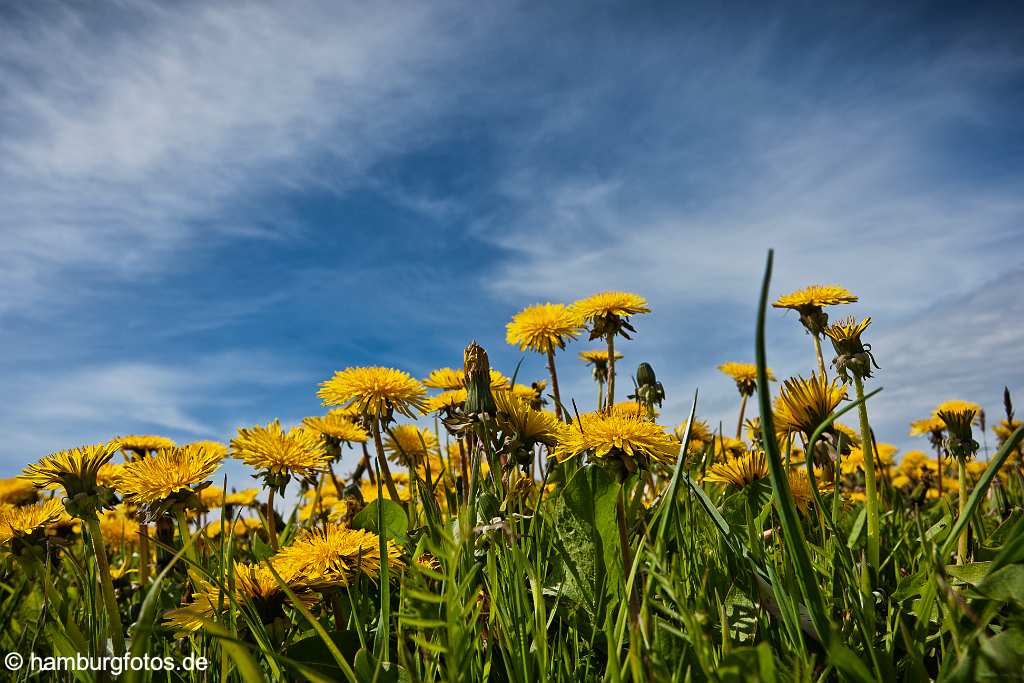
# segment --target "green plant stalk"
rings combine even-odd
[[[276,518],[274,512],[274,507],[275,489],[271,487],[268,493],[266,521],[267,519],[267,531],[272,549],[277,552],[279,548],[276,526]],[[193,559],[190,555],[188,559]],[[183,537],[185,532],[182,531]]]
[[[553,348],[550,345],[547,350],[547,363],[548,369],[552,382],[552,388],[555,404],[555,414],[559,421],[562,421],[562,406],[561,402]]]
[[[597,406],[597,411],[600,412],[603,408],[603,401],[605,388],[603,380],[598,380],[597,383],[598,387]]]
[[[816,334],[812,334],[815,349],[819,372],[823,380],[827,375],[821,345],[820,335]]]
[[[865,477],[867,520],[867,550],[869,563],[877,569],[880,563],[879,536],[879,520],[876,477],[873,448],[873,443],[867,413],[862,379],[854,373],[854,380],[859,416]]]
[[[385,456],[380,429],[380,420],[375,415],[372,420],[372,429],[375,445],[380,473],[388,490],[389,495],[394,502],[401,504],[397,489],[394,482]]]
[[[614,338],[614,333],[609,333],[607,337],[608,359],[607,396],[605,408],[610,411],[614,405],[615,381],[615,361]]]
[[[143,588],[148,582],[150,571],[150,564],[149,527],[147,523],[139,522],[139,543],[138,547],[140,557],[138,585]]]
[[[958,464],[958,477],[959,481],[958,502],[958,514],[962,517],[965,511],[967,503],[967,478],[966,463],[964,458],[957,458]],[[966,564],[968,549],[968,527],[965,526],[959,536],[958,541],[957,564],[961,565]]]
[[[631,549],[629,544],[625,518],[626,516],[624,501],[625,493],[625,487],[621,487],[616,498],[616,513],[619,538],[622,556],[626,591],[628,596],[628,602],[630,622],[634,626],[639,626],[640,616],[640,606],[639,595],[632,580],[633,559]]]
[[[192,543],[192,539],[184,509],[179,507],[175,512],[175,516],[185,553],[186,558],[193,563],[198,564],[198,560],[196,554],[195,549]],[[273,491],[270,492],[270,499],[272,502]]]
[[[125,644],[124,633],[110,575],[110,569],[101,530],[98,521],[94,516],[84,520],[92,543],[100,582],[101,592],[107,613],[113,648],[115,656],[121,656],[125,651]]]
[[[757,369],[758,399],[762,436],[774,494],[774,500],[786,542],[800,587],[805,598],[811,622],[823,645],[828,648],[832,640],[832,628],[826,610],[818,581],[810,557],[776,439],[770,393],[768,386],[765,335],[765,322],[768,292],[771,278],[773,252],[769,250],[760,298],[755,343]]]

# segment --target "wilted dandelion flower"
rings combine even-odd
[[[765,454],[762,450],[757,450],[738,457],[733,457],[713,465],[708,469],[704,479],[711,482],[720,482],[742,488],[755,481],[766,478],[769,473]]]
[[[290,545],[282,549],[274,558],[275,567],[280,566],[294,576],[297,583],[319,590],[347,586],[359,575],[375,578],[379,577],[381,569],[380,538],[374,533],[364,530],[356,530],[337,524],[329,524],[323,529],[313,529],[302,532]],[[391,541],[387,541],[387,559],[388,567],[397,569],[403,566],[400,549]]]
[[[353,367],[335,373],[332,378],[322,383],[317,394],[326,406],[344,406],[357,408],[360,414],[370,415],[376,418],[389,417],[393,410],[410,418],[416,418],[416,411],[422,411],[426,402],[426,391],[422,384],[406,372],[392,368],[378,367]]]
[[[414,465],[431,455],[439,454],[440,450],[437,438],[431,430],[413,425],[397,425],[388,430],[384,437],[384,449],[391,461]]]
[[[614,413],[587,413],[570,423],[560,425],[557,446],[552,455],[560,462],[586,454],[598,462],[613,464],[620,463],[627,473],[649,468],[652,462],[674,464],[680,449],[680,443],[656,424],[643,418]]]
[[[231,454],[259,472],[268,487],[282,491],[291,476],[310,480],[329,463],[330,458],[318,433],[301,427],[293,428],[285,433],[278,420],[274,420],[265,427],[239,428],[237,437],[231,441]]]
[[[176,505],[187,505],[192,502],[198,502],[193,496],[217,469],[222,459],[221,455],[196,446],[186,446],[159,450],[154,456],[127,463],[117,481],[117,490],[128,504],[150,507],[150,519]]]
[[[20,506],[9,505],[0,507],[0,545],[5,545],[17,538],[28,537],[38,530],[42,530],[48,525],[58,522],[64,514],[64,506],[60,500],[52,498],[32,505]]]

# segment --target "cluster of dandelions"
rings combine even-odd
[[[416,551],[359,517],[386,504],[398,506],[408,528],[422,528],[426,514],[455,515],[476,505],[481,490],[497,496],[500,510],[537,511],[583,463],[606,471],[614,482],[634,482],[645,505],[659,499],[679,464],[712,491],[764,493],[770,474],[764,440],[770,437],[783,448],[789,492],[805,517],[825,499],[865,507],[868,562],[879,565],[879,513],[895,495],[918,505],[956,491],[962,511],[972,482],[981,475],[973,427],[985,425],[979,405],[949,400],[912,426],[911,434],[929,437],[935,457],[911,450],[897,462],[895,447],[875,440],[868,416],[864,383],[878,367],[865,335],[872,319],[830,321],[826,308],[857,302],[857,296],[838,286],[815,286],[780,297],[773,306],[796,311],[814,346],[813,370],[783,380],[769,412],[770,425],[746,416],[748,400],[776,379],[771,369],[731,360],[718,365],[741,395],[736,428],[728,434],[697,418],[669,430],[656,421],[666,391],[647,362],[638,364],[627,399],[615,401],[625,342],[637,332],[632,319],[652,311],[644,297],[628,292],[603,292],[568,304],[544,303],[522,309],[506,326],[508,344],[543,355],[548,376],[526,384],[491,367],[487,353],[474,342],[465,349],[462,367],[438,367],[420,381],[407,371],[386,367],[348,367],[322,382],[317,393],[326,411],[285,429],[278,420],[239,429],[228,444],[208,441],[178,445],[162,435],[132,435],[54,453],[27,467],[22,478],[0,482],[0,543],[37,576],[53,545],[88,540],[96,567],[114,653],[125,651],[123,615],[114,590],[144,592],[177,555],[185,557],[183,605],[167,612],[165,624],[177,632],[192,632],[223,620],[224,610],[250,609],[274,643],[283,642],[289,629],[288,606],[305,609],[328,605],[338,623],[344,612],[339,595],[364,581],[379,581],[423,560]],[[604,346],[577,352],[595,380],[596,401],[562,401],[557,355],[584,334]],[[227,491],[213,478],[226,457],[248,466],[263,487]],[[244,553],[215,578],[205,571],[218,545],[235,544]],[[294,482],[302,500],[289,516],[280,515],[275,502]],[[849,400],[857,401],[858,428],[828,419]],[[1002,443],[1019,427],[1006,392],[1007,418],[993,428]],[[337,471],[346,450],[355,452],[356,468],[345,476]],[[615,511],[623,540],[628,520],[623,496]],[[631,576],[632,550],[624,540],[621,549],[624,575]],[[836,354],[827,365],[821,338],[829,338]],[[957,550],[964,563],[969,552],[965,533]],[[633,594],[630,604],[631,620],[641,618]]]

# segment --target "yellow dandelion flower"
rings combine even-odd
[[[531,449],[535,443],[542,443],[550,448],[556,446],[560,423],[556,416],[550,412],[532,409],[528,403],[514,396],[512,392],[504,391],[494,393],[498,420],[504,431],[515,435],[515,439],[526,449]]]
[[[407,474],[403,472],[392,473],[392,478],[396,486],[396,491],[398,495],[398,502],[405,502],[410,500],[409,478]],[[360,495],[366,504],[378,499],[378,493],[377,484],[362,479],[359,483]],[[382,485],[383,497],[388,500],[392,499],[389,491],[387,485]]]
[[[224,496],[224,488],[212,485],[202,489],[199,493],[199,499],[203,507],[211,509],[221,507]]]
[[[246,507],[255,505],[257,497],[259,493],[259,489],[255,488],[249,488],[227,494],[224,499],[224,505],[228,506],[233,505]]]
[[[825,328],[824,333],[827,336],[835,343],[841,343],[849,341],[859,341],[861,335],[871,323],[871,318],[867,317],[858,323],[853,316],[835,323]]]
[[[210,440],[197,440],[186,445],[190,446],[200,448],[208,452],[220,455],[222,458],[227,457],[228,449],[226,445],[218,441]]]
[[[36,489],[33,483],[22,478],[14,478],[0,479],[0,504],[6,504],[15,505],[27,503],[33,501],[36,497]]]
[[[234,590],[232,596],[237,603],[244,604],[251,601],[257,614],[268,623],[281,614],[281,608],[287,599],[277,580],[265,564],[258,565],[237,563],[233,567],[234,579]],[[197,590],[192,594],[192,602],[187,606],[167,611],[164,615],[164,624],[178,632],[192,632],[201,629],[205,622],[217,621],[217,616],[221,611],[234,609],[228,594],[194,571],[190,575]],[[301,589],[286,566],[280,566],[275,557],[274,567],[283,582],[293,590],[293,594],[307,607],[315,603],[316,596]]]
[[[105,511],[101,516],[98,523],[106,545],[115,550],[123,545],[131,546],[138,545],[140,528],[138,522],[127,514],[122,505],[111,510]]]
[[[728,436],[715,434],[712,440],[713,450],[714,454],[717,459],[726,458],[735,458],[743,456],[747,451],[747,446],[742,440]]]
[[[606,364],[608,359],[608,353],[606,349],[601,350],[588,350],[579,352],[579,358],[588,364],[600,365],[601,364]],[[614,353],[614,357],[616,361],[623,359],[624,355],[616,351]]]
[[[417,463],[428,457],[439,453],[439,445],[436,437],[430,429],[418,427],[414,425],[397,425],[388,430],[384,437],[383,443],[385,452],[392,462]]]
[[[528,307],[517,313],[506,326],[506,341],[511,345],[518,346],[520,350],[530,350],[540,353],[553,352],[556,348],[563,349],[566,342],[575,338],[579,335],[582,325],[580,317],[570,308],[564,305],[547,303]]]
[[[330,462],[330,456],[326,451],[318,433],[299,427],[294,428],[285,433],[278,420],[274,420],[265,427],[239,428],[237,437],[231,441],[231,456],[240,460],[269,477],[283,477],[296,476],[302,478],[307,478],[323,469]]]
[[[695,420],[690,430],[690,437],[691,449],[695,443],[699,445],[698,451],[703,449],[704,445],[710,442],[714,437],[706,421],[699,420]],[[679,426],[675,428],[674,433],[677,439],[682,440],[685,434],[687,426],[687,421],[683,421]]]
[[[0,545],[6,545],[14,539],[31,535],[37,530],[58,522],[65,516],[64,506],[59,499],[51,498],[33,505],[19,506],[10,505],[0,506]]]
[[[891,468],[895,461],[894,459],[895,453],[899,450],[896,446],[886,443],[877,443],[877,449],[872,449],[875,462],[876,472],[879,468],[886,469]],[[843,474],[852,475],[864,470],[864,456],[861,447],[853,447],[849,454],[843,457],[841,461],[841,470]]]
[[[815,308],[821,308],[826,306],[855,303],[859,298],[846,289],[837,285],[811,285],[805,288],[780,297],[771,305],[777,308],[786,308],[794,310],[799,310],[810,307]]]
[[[424,409],[424,413],[433,413],[443,410],[447,410],[459,408],[465,403],[468,393],[465,388],[446,390],[428,400]]]
[[[766,457],[763,451],[757,450],[738,457],[730,458],[723,462],[717,463],[709,467],[705,476],[705,481],[723,483],[742,488],[758,480],[766,478],[768,474],[768,469]]]
[[[844,424],[837,422],[833,422],[832,427],[834,432],[839,433],[843,434],[843,442],[850,447],[860,447],[861,443],[860,434],[852,428]]]
[[[160,450],[152,457],[127,463],[117,481],[117,489],[126,502],[135,505],[147,505],[164,501],[181,493],[191,494],[195,486],[204,482],[217,470],[222,459],[220,454],[210,452],[201,447],[185,446]]]
[[[815,501],[810,479],[804,468],[797,468],[787,472],[787,477],[791,494],[798,509],[803,514],[807,514],[810,503]],[[815,477],[818,493],[823,494],[831,492],[834,488],[832,484],[824,479],[822,471],[816,468]]]
[[[586,453],[600,462],[619,458],[630,473],[640,467],[648,467],[651,461],[673,464],[678,456],[680,443],[656,424],[646,419],[612,412],[614,413],[587,413],[570,423],[559,425],[558,445],[552,455],[560,462]]]
[[[56,485],[62,486],[70,497],[79,493],[94,494],[97,484],[97,476],[103,465],[110,461],[116,448],[110,444],[95,444],[56,452],[44,457],[40,461],[25,468],[22,477],[40,488]]]
[[[648,411],[646,407],[634,400],[618,401],[612,407],[612,412],[621,414],[627,416],[646,418],[648,417]],[[652,408],[654,416],[658,414],[657,410]]]
[[[262,522],[257,518],[240,517],[234,520],[233,524],[226,521],[223,522],[223,526],[232,533],[235,537],[244,537],[263,528]],[[206,525],[205,530],[206,537],[213,539],[219,537],[222,531],[222,521],[216,520]]]
[[[376,534],[365,530],[356,530],[337,524],[330,524],[322,529],[313,529],[302,532],[289,546],[282,548],[275,558],[275,566],[285,567],[295,578],[298,583],[317,589],[348,586],[359,574],[373,579],[379,577],[381,568],[380,539]],[[399,548],[391,540],[387,544],[388,553],[385,559],[389,568],[399,569],[404,566]]]
[[[993,430],[996,435],[999,445],[1002,445],[1022,424],[1020,421],[1003,419],[998,423],[993,426]],[[2,496],[0,496],[0,500],[2,500]]]
[[[637,314],[649,313],[650,309],[645,298],[637,294],[618,291],[605,291],[577,301],[571,306],[585,322],[593,322],[601,318],[610,317],[624,318]]]
[[[840,385],[837,380],[828,381],[813,372],[808,380],[798,377],[786,380],[774,404],[775,422],[776,430],[782,433],[800,432],[809,438],[817,428],[847,396],[846,385]]]
[[[932,411],[932,417],[940,419],[940,412],[953,413],[967,411],[973,411],[972,420],[978,417],[982,413],[982,409],[980,405],[976,403],[968,401],[953,399],[941,403]]]
[[[931,435],[940,433],[945,430],[945,424],[937,417],[931,417],[911,422],[909,435],[914,436]]]
[[[756,388],[757,374],[757,367],[755,364],[732,362],[727,362],[718,366],[717,369],[730,377],[734,380],[740,393],[747,396],[751,395]],[[771,369],[767,368],[767,376],[770,381],[774,381],[775,377]]]
[[[335,373],[332,378],[321,383],[318,395],[326,406],[341,405],[358,408],[360,413],[378,417],[385,416],[392,410],[411,418],[416,417],[415,411],[422,411],[426,401],[426,390],[420,382],[404,371],[381,367],[353,367]]]
[[[302,422],[304,426],[327,437],[343,442],[354,443],[365,443],[369,438],[369,433],[350,419],[341,415],[329,414],[325,416],[305,417]]]
[[[111,443],[116,445],[116,450],[121,450],[129,459],[146,456],[149,452],[161,449],[176,447],[176,443],[172,440],[165,437],[154,435],[130,435],[116,437]]]
[[[465,369],[446,367],[434,370],[422,382],[426,387],[448,391],[465,389]],[[503,389],[509,386],[511,380],[495,369],[490,369],[490,380],[492,389]]]

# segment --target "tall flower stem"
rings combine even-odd
[[[552,388],[555,404],[555,412],[556,416],[561,422],[562,418],[562,407],[555,363],[554,354],[554,350],[550,344],[547,350],[547,359],[548,369],[552,382]]]
[[[813,334],[812,336],[814,341],[816,356],[820,375],[823,379],[826,378],[827,374],[822,352],[820,334]]]
[[[742,434],[742,427],[744,419],[746,405],[748,399],[748,395],[744,393],[745,394],[741,394],[741,401],[739,411],[739,415],[736,430],[736,438],[739,439]]]
[[[89,516],[85,521],[94,551],[102,596],[108,616],[109,626],[115,656],[121,656],[125,651],[125,644],[124,633],[118,607],[114,593],[106,550],[98,520],[93,516]]]
[[[615,381],[615,361],[614,338],[614,333],[609,333],[607,337],[608,355],[608,368],[607,391],[607,398],[605,408],[610,411],[614,405]]]
[[[629,595],[628,605],[631,622],[634,626],[639,625],[640,615],[640,606],[639,595],[629,580],[632,573],[633,561],[625,519],[626,515],[624,502],[625,490],[621,488],[616,499],[616,513],[619,537],[623,562],[625,588]]]
[[[388,490],[389,495],[395,503],[400,503],[398,492],[390,471],[385,454],[380,429],[380,422],[378,418],[374,417],[372,421],[372,429],[377,455],[378,463],[381,475]]]
[[[597,404],[597,411],[600,412],[603,408],[603,402],[605,387],[603,380],[598,380],[597,383],[598,387]]]
[[[879,548],[879,520],[873,444],[864,397],[863,382],[859,375],[854,374],[856,397],[859,402],[858,408],[860,424],[863,460],[865,475],[866,502],[867,514],[867,544],[868,560],[874,567],[878,568],[880,559]]]
[[[267,510],[266,516],[267,522],[267,529],[268,535],[272,549],[276,552],[279,548],[276,527],[276,519],[274,511],[274,506],[275,490],[272,486],[268,491]]]
[[[139,586],[144,587],[148,582],[150,571],[149,527],[147,523],[139,522],[139,544],[138,546],[140,558],[139,571]]]
[[[959,489],[958,493],[959,505],[958,511],[960,516],[963,516],[967,501],[967,481],[966,462],[964,458],[957,458],[958,464],[958,469]],[[957,564],[961,565],[966,564],[968,549],[968,527],[965,526],[958,540]]]

